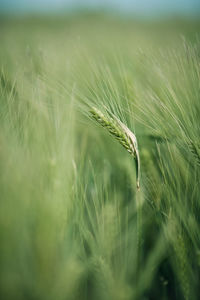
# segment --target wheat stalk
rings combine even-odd
[[[120,144],[134,157],[136,164],[136,177],[137,189],[139,190],[140,185],[139,181],[140,177],[140,163],[139,154],[136,136],[132,133],[128,127],[120,121],[117,117],[112,114],[113,117],[111,117],[106,115],[106,117],[101,111],[94,107],[90,110],[91,114],[94,120],[95,120],[103,127],[108,130],[109,133],[116,139],[117,139]]]

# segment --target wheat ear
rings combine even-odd
[[[189,140],[188,145],[190,150],[193,155],[193,156],[195,159],[198,166],[200,166],[200,143],[196,143],[191,140]]]
[[[90,111],[91,114],[94,120],[96,120],[102,127],[106,128],[111,135],[115,137],[122,146],[135,158],[136,166],[136,177],[137,189],[139,190],[140,186],[139,182],[140,176],[140,164],[139,153],[138,149],[136,136],[129,130],[127,126],[120,121],[117,117],[112,114],[112,117],[108,116],[105,116],[101,111],[96,108],[93,107]]]

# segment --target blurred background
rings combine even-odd
[[[0,300],[168,300],[200,300],[199,288],[200,272],[200,204],[199,200],[200,190],[199,96],[200,88],[200,0],[0,0]],[[105,106],[130,128],[137,136],[141,161],[141,190],[137,193],[134,160],[106,131],[89,118],[89,111],[94,105],[106,114]]]
[[[60,14],[83,10],[91,10],[97,11],[99,10],[108,11],[112,13],[116,13],[132,15],[142,17],[162,17],[160,16],[198,17],[200,12],[200,4],[198,0],[179,0],[175,1],[171,0],[143,0],[139,1],[135,0],[68,0],[37,0],[33,1],[29,0],[1,0],[0,5],[0,9],[2,13],[9,14],[24,14],[47,13]]]

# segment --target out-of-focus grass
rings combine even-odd
[[[0,75],[0,272],[0,299],[106,299],[199,299],[198,288],[200,255],[199,225],[200,137],[199,117],[200,113],[199,98],[200,87],[199,58],[199,24],[184,21],[150,24],[97,16],[85,18],[80,16],[75,18],[52,20],[1,20]],[[87,117],[87,105],[94,105],[100,109],[107,107],[136,134],[139,142],[142,175],[140,192],[136,192],[134,162],[124,149]]]

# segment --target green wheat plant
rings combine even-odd
[[[188,21],[181,26],[181,20],[177,23],[141,24],[131,20],[78,14],[65,19],[4,19],[0,20],[1,45],[0,50],[0,300],[142,300],[146,299],[163,300],[200,300],[199,284],[200,272],[200,146],[199,142],[200,132],[199,120],[200,112],[199,98],[200,84],[200,27]],[[136,193],[136,184],[141,191]],[[183,42],[180,35],[186,35]]]
[[[113,115],[113,118],[109,116],[104,115],[101,111],[94,107],[90,110],[91,114],[94,120],[95,120],[111,134],[134,158],[136,163],[136,180],[137,188],[139,191],[140,185],[140,160],[139,156],[138,145],[136,137],[125,124],[122,123],[117,117]]]

